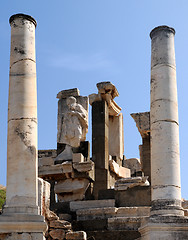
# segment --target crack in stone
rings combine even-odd
[[[23,118],[13,118],[8,120],[8,123],[13,120],[13,121],[16,120],[31,120],[33,122],[37,123],[37,118],[27,118],[21,117]]]
[[[21,59],[12,63],[10,67],[10,70],[12,66],[17,63],[21,61],[29,60],[35,63],[36,63],[36,61],[30,58],[25,58]]]
[[[151,123],[152,124],[160,122],[169,122],[177,124],[179,127],[179,123],[178,123],[175,121],[170,119],[167,119],[163,120],[158,120]]]
[[[169,99],[164,98],[161,98],[157,99],[151,102],[151,105],[156,102],[159,101],[165,101],[173,103],[176,105],[177,105],[177,101],[176,103],[173,99],[173,101]]]
[[[174,185],[159,185],[157,186],[152,186],[152,189],[165,188],[170,186],[174,187],[179,188],[181,187]]]
[[[155,69],[161,67],[162,66],[166,66],[171,68],[175,70],[176,70],[176,66],[175,66],[168,64],[157,64],[159,63],[155,64],[156,65],[152,66],[151,71],[154,67]]]

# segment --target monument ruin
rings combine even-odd
[[[90,93],[88,88],[88,96],[81,96],[78,88],[63,90],[57,94],[58,103],[57,126],[57,149],[37,150],[37,109],[36,86],[35,36],[36,20],[30,16],[22,14],[17,14],[10,17],[11,37],[8,121],[7,160],[7,191],[6,202],[0,216],[0,240],[7,240],[77,240],[99,240],[103,239],[120,240],[137,240],[188,239],[188,201],[181,199],[178,110],[177,97],[176,70],[174,43],[175,30],[167,26],[159,26],[151,31],[151,97],[150,112],[131,113],[143,141],[139,147],[140,157],[127,159],[124,154],[124,146],[123,115],[120,108],[114,99],[120,95],[114,84],[110,82],[97,82],[97,93]],[[89,104],[92,109],[92,142],[86,141],[86,135],[88,131],[88,116]],[[90,154],[90,143],[92,150]]]

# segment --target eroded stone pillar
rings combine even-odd
[[[7,185],[6,206],[5,211],[14,212],[28,212],[36,214],[38,213],[37,200],[37,110],[36,75],[35,48],[35,32],[36,22],[32,17],[18,14],[19,15],[14,15],[10,18],[11,32],[11,45],[10,62],[9,85],[8,121],[7,159]],[[28,208],[23,206],[31,206]]]
[[[108,168],[109,170],[109,152],[108,141],[109,119],[109,112],[108,107],[106,101],[102,100],[103,101],[99,101],[93,102],[92,107],[92,160],[94,161],[95,165],[95,173],[94,194],[96,200],[97,198],[100,190],[108,189],[110,184],[109,182],[110,174]]]
[[[151,128],[151,173],[152,195],[152,210],[153,214],[171,214],[182,215],[181,200],[180,175],[179,139],[178,107],[177,100],[176,66],[175,59],[174,40],[175,30],[167,26],[160,26],[151,31],[150,35],[152,43],[151,64],[151,110],[150,114]]]
[[[44,222],[44,218],[38,215],[38,168],[37,161],[38,157],[37,150],[37,101],[36,78],[35,45],[35,34],[36,20],[29,16],[22,14],[15,14],[9,20],[11,28],[11,44],[10,63],[9,86],[8,120],[7,160],[7,181],[6,204],[3,210],[0,226],[0,232],[17,232],[20,230],[23,232],[40,232],[38,239],[43,239],[43,232],[46,227]]]

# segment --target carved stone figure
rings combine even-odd
[[[62,127],[62,131],[61,142],[71,146],[74,147],[79,147],[80,143],[80,141],[84,140],[83,137],[84,129],[87,128],[88,128],[88,116],[87,112],[83,107],[83,106],[77,103],[76,102],[76,98],[72,97],[68,97],[66,101],[67,104],[69,109],[64,115],[64,117]]]

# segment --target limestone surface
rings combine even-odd
[[[44,240],[43,235],[47,227],[43,216],[39,215],[38,200],[38,160],[37,137],[37,101],[36,78],[35,45],[35,33],[36,21],[30,16],[22,14],[17,14],[10,17],[11,33],[10,73],[9,76],[9,92],[8,115],[7,157],[7,173],[6,204],[0,217],[0,233],[8,233],[7,238],[4,239],[31,239]]]
[[[82,209],[100,208],[107,207],[115,207],[115,200],[113,199],[109,199],[105,200],[94,200],[80,201],[76,201],[70,202],[70,210],[72,211],[76,211]]]
[[[118,157],[119,158],[122,160],[123,159],[124,149],[124,140],[123,119],[123,115],[121,112],[119,115],[115,116],[109,116],[109,155]]]
[[[139,132],[140,132],[141,136],[144,137],[148,135],[149,135],[150,131],[150,112],[142,112],[138,113],[132,113],[131,116],[135,121]]]
[[[123,166],[130,169],[131,170],[131,174],[135,174],[133,173],[138,172],[142,170],[141,166],[140,159],[136,158],[129,158],[131,159],[127,159],[123,160]]]
[[[115,190],[121,191],[124,190],[138,186],[148,186],[150,185],[147,179],[148,179],[147,175],[146,177],[135,177],[123,178],[116,181],[115,186]]]
[[[179,146],[179,128],[178,119],[177,96],[176,69],[174,45],[174,36],[175,32],[173,29],[166,26],[162,26],[154,29],[151,33],[152,46],[151,63],[151,109],[150,113],[151,129],[151,170],[152,196],[152,200],[164,200],[167,202],[177,200],[181,201],[180,169]],[[173,213],[173,209],[169,209],[169,213]],[[176,209],[174,213],[177,213]]]
[[[70,232],[66,234],[66,239],[69,240],[87,240],[87,236],[86,232],[82,231],[78,231],[76,232]]]
[[[109,160],[109,166],[111,171],[115,173],[118,177],[125,178],[130,177],[130,169],[123,167],[119,166],[114,160]]]

